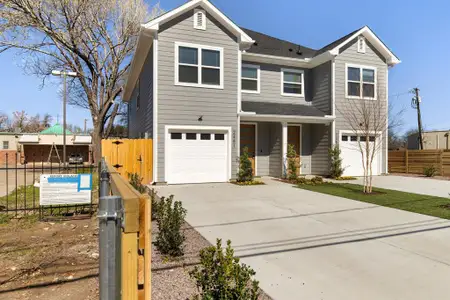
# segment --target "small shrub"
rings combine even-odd
[[[240,157],[239,171],[237,175],[237,182],[244,182],[253,181],[253,173],[252,164],[249,158],[248,153],[248,147],[244,147],[242,154]]]
[[[340,176],[342,177],[335,178],[333,179],[341,181],[350,180],[357,180],[357,178],[352,176]]]
[[[138,173],[128,173],[129,182],[138,192],[142,194],[146,192],[147,189],[145,185],[142,184],[143,178],[144,177],[140,177]]]
[[[424,168],[424,175],[427,177],[432,177],[436,176],[437,172],[438,172],[437,168],[433,165],[431,165],[429,166]]]
[[[300,177],[297,179],[297,183],[300,184],[307,184],[308,180],[304,177]]]
[[[187,212],[182,206],[181,201],[173,201],[173,195],[168,198],[162,197],[160,201],[154,204],[156,207],[156,221],[158,226],[159,232],[156,239],[155,245],[162,254],[173,256],[182,256],[184,253],[183,244],[185,240],[185,235],[181,229]]]
[[[341,151],[338,145],[335,145],[335,146],[329,149],[329,153],[331,161],[330,170],[330,177],[335,179],[341,177],[344,171],[344,169],[342,166],[342,164]]]
[[[294,145],[290,144],[288,144],[287,155],[288,168],[288,172],[287,176],[289,180],[296,180],[298,176],[297,173],[298,169],[297,164],[297,154],[294,148]]]
[[[234,256],[234,251],[231,247],[231,241],[227,241],[227,246],[224,253],[222,249],[222,241],[218,238],[215,247],[211,246],[200,251],[200,267],[195,267],[189,274],[196,282],[199,293],[193,299],[202,300],[254,300],[258,299],[259,293],[258,281],[252,279],[255,274],[254,270],[244,264],[239,264],[239,258]]]
[[[311,181],[313,184],[322,184],[324,182],[322,177],[318,176],[316,176],[312,178]]]

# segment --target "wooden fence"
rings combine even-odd
[[[122,198],[124,215],[123,230],[121,236],[121,299],[126,300],[147,300],[151,299],[151,203],[149,194],[141,194],[137,191],[117,172],[115,168],[108,164],[108,170],[110,174],[110,180],[111,194]]]
[[[434,166],[438,169],[438,174],[442,176],[450,176],[450,151],[444,150],[408,150],[404,151],[389,151],[388,156],[388,167],[389,173],[400,173],[423,174],[425,167]]]
[[[128,174],[133,173],[139,174],[143,179],[143,184],[149,184],[153,179],[153,141],[150,139],[107,139],[102,141],[102,155],[106,160],[109,163],[128,181]]]

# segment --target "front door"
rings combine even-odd
[[[254,124],[241,124],[240,127],[240,151],[241,155],[244,148],[245,147],[249,148],[248,149],[248,153],[251,163],[252,163],[253,175],[255,175],[255,171],[256,141],[256,125]]]
[[[300,126],[288,126],[288,145],[293,145],[294,149],[296,153],[297,171],[297,175],[300,175],[300,158],[301,150],[300,152],[301,146],[301,142],[300,135],[301,133]]]

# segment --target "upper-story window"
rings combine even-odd
[[[9,141],[3,141],[3,149],[5,150],[9,149]]]
[[[205,46],[183,43],[175,43],[175,84],[178,85],[198,87],[217,88],[223,88],[223,48]]]
[[[260,93],[260,66],[255,65],[243,64],[242,66],[242,70],[241,77],[242,85],[241,90],[246,93]]]
[[[346,75],[346,79],[347,83],[346,90],[347,90],[346,95],[349,98],[355,98],[372,99],[372,100],[376,99],[376,68],[372,67],[361,66],[353,65],[347,65]]]
[[[281,95],[285,96],[304,97],[304,72],[301,70],[285,69],[281,69]]]
[[[139,110],[140,106],[140,80],[139,78],[136,84],[137,93],[136,98],[136,110]]]

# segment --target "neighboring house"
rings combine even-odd
[[[22,153],[21,162],[38,163],[50,161],[56,163],[62,162],[63,158],[63,126],[56,124],[55,125],[44,130],[39,133],[22,133],[18,142],[22,149]],[[66,151],[67,163],[70,155],[82,155],[84,162],[91,162],[91,151],[90,147],[92,143],[92,139],[90,135],[80,134],[74,134],[70,131],[66,129]]]
[[[356,151],[354,145],[359,137],[354,136],[338,109],[350,96],[364,101],[388,101],[383,97],[375,97],[378,90],[387,92],[388,67],[398,64],[399,60],[368,27],[358,29],[320,49],[316,50],[250,30],[239,27],[207,0],[193,0],[146,23],[142,27],[123,97],[129,104],[129,137],[153,139],[153,182],[180,183],[225,182],[237,176],[240,153],[245,146],[250,150],[256,176],[281,176],[285,173],[287,145],[292,143],[301,160],[301,174],[328,174],[330,162],[328,150],[334,143],[341,145],[347,175],[362,175],[361,154]],[[374,174],[387,173],[387,135],[377,132],[376,138],[383,146],[375,160]]]
[[[15,164],[17,156],[18,151],[20,151],[20,146],[18,145],[18,141],[21,135],[20,133],[6,132],[0,132],[0,165],[6,165],[7,162],[9,166],[10,165]]]
[[[450,129],[445,131],[426,131],[422,133],[424,150],[437,149],[450,150]],[[419,133],[415,133],[407,136],[407,148],[412,150],[416,150],[420,149],[419,144]]]

